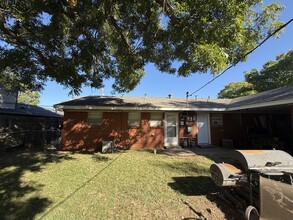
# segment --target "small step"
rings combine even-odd
[[[165,146],[164,149],[176,149],[174,150],[179,149],[184,149],[182,147],[178,145],[179,146]]]

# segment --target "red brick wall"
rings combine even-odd
[[[155,127],[153,128],[149,126],[150,113],[141,113],[141,127],[128,127],[128,112],[103,112],[103,122],[101,126],[88,126],[87,121],[87,112],[65,112],[64,117],[64,122],[62,134],[62,150],[84,150],[101,149],[102,141],[106,139],[110,139],[115,140],[115,144],[120,148],[127,149],[133,148],[134,149],[147,149],[160,148],[164,146],[164,131],[163,126]]]
[[[65,150],[69,149],[76,150],[80,148],[83,148],[85,144],[84,141],[84,133],[86,133],[87,129],[86,123],[87,113],[81,112],[66,112],[64,115],[63,127],[62,132],[62,149]]]
[[[141,127],[139,128],[129,128],[128,130],[130,139],[132,142],[130,143],[132,149],[149,149],[160,148],[164,146],[164,131],[163,126],[155,127],[150,127],[149,121],[150,119],[150,113],[146,113],[142,112],[141,115]]]

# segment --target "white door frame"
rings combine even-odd
[[[211,144],[211,140],[210,119],[210,114],[205,112],[197,112],[197,119],[198,136],[198,144],[204,144],[202,145],[207,144]],[[206,129],[200,129],[202,125],[199,123],[203,123],[199,121],[198,120],[200,118],[199,115],[204,116],[202,117],[206,120],[204,120],[204,123],[206,123]],[[206,136],[208,137],[205,137],[202,143],[201,142],[200,137],[202,133],[205,133],[203,132],[207,132]],[[206,142],[208,143],[205,143]]]
[[[165,112],[164,119],[164,144],[166,147],[177,146],[179,145],[179,136],[178,138],[179,131],[178,120],[179,122],[178,116],[178,112]],[[168,115],[172,115],[175,116],[175,124],[173,125],[176,129],[176,137],[168,137],[167,127],[168,125],[167,121],[167,117]]]

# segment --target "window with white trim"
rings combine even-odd
[[[163,113],[157,112],[152,112],[150,115],[150,126],[153,127],[161,126],[163,117]]]
[[[98,112],[100,111],[96,112],[96,111],[94,112],[88,112],[88,125],[93,126],[97,126],[102,125],[103,117],[103,112]]]
[[[134,126],[138,127],[140,126],[141,118],[141,113],[139,112],[129,112],[128,115],[128,126]]]

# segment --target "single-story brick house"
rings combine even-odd
[[[114,140],[116,146],[125,149],[149,149],[175,146],[194,147],[198,145],[204,146],[209,144],[216,145],[229,145],[233,142],[237,147],[252,148],[279,147],[292,147],[293,107],[293,85],[252,95],[233,99],[220,99],[174,98],[170,96],[166,98],[139,97],[89,96],[56,104],[54,107],[64,109],[64,120],[62,138],[62,150],[100,149],[104,140]]]

